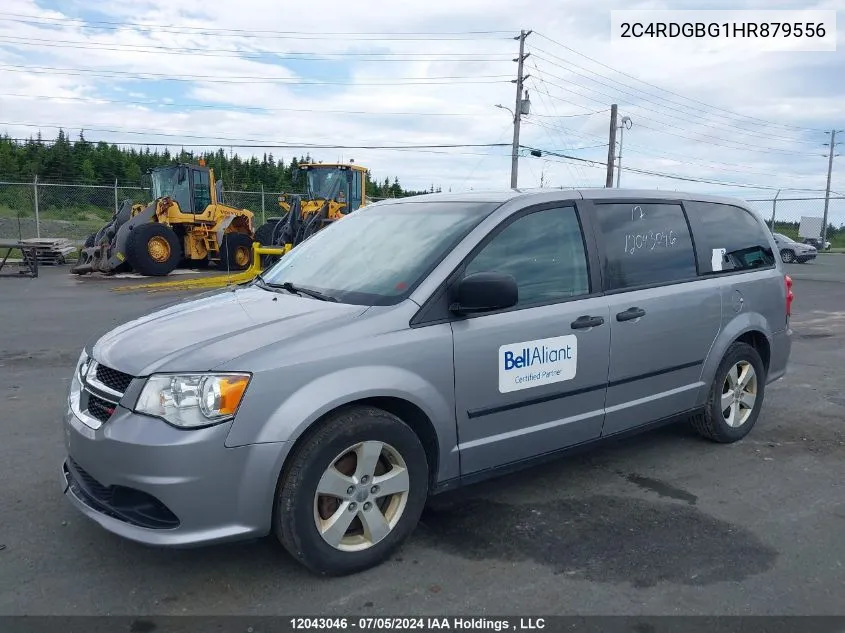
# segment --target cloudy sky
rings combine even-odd
[[[770,198],[779,187],[783,196],[808,196],[825,189],[827,129],[845,127],[845,23],[840,12],[836,52],[767,52],[679,47],[662,42],[638,49],[623,49],[609,41],[613,9],[768,8],[845,9],[845,0],[665,2],[604,2],[597,0],[429,0],[425,2],[367,2],[248,0],[181,3],[170,0],[4,0],[0,14],[0,128],[15,137],[54,137],[58,126],[96,141],[226,146],[243,155],[268,151],[286,159],[309,150],[283,146],[317,144],[338,146],[471,145],[420,150],[310,149],[313,157],[326,161],[354,159],[370,168],[378,179],[397,176],[406,187],[462,190],[509,186],[510,146],[483,146],[511,143],[511,114],[495,104],[512,108],[519,29],[533,30],[526,41],[530,114],[523,119],[521,145],[603,163],[606,159],[610,104],[633,121],[624,135],[622,185],[716,192],[752,198]],[[602,167],[549,154],[539,158],[528,155],[520,159],[520,186],[604,186],[605,173]],[[845,157],[834,169],[833,189],[845,193]],[[711,182],[670,179],[668,175]]]

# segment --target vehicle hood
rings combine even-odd
[[[335,325],[355,318],[367,310],[366,306],[332,303],[282,292],[273,292],[254,287],[223,291],[173,304],[123,324],[101,336],[93,345],[93,357],[102,364],[135,376],[145,376],[157,371],[206,371],[266,345],[317,335],[327,321]]]

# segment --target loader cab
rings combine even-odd
[[[342,212],[346,214],[355,211],[365,204],[365,168],[351,164],[307,164],[300,167],[307,175],[307,194],[310,199],[326,199],[335,201],[346,205]]]
[[[153,199],[168,197],[174,200],[179,206],[180,211],[185,214],[202,214],[212,202],[212,184],[213,176],[209,168],[203,166],[185,165],[177,165],[170,167],[164,167],[151,170],[150,176]]]

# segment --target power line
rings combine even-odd
[[[457,148],[508,147],[510,143],[490,143],[462,144],[458,143],[436,144],[375,145],[337,145],[314,143],[275,142],[269,145],[238,145],[238,147],[264,147],[293,148],[346,149],[434,149]],[[214,146],[224,145],[228,146],[238,142],[251,143],[260,143],[260,140],[253,139],[175,134],[161,132],[126,130],[122,129],[50,124],[35,124],[19,122],[0,121],[0,125],[26,127],[39,129],[44,128],[64,130],[77,128],[109,133],[199,139],[219,141]],[[170,146],[183,144],[178,142],[164,143],[144,143],[133,143],[133,145],[151,145]]]
[[[688,155],[653,149],[637,144],[626,144],[626,149],[637,154],[666,158],[678,164],[693,167],[703,167],[709,169],[726,169],[733,172],[737,171],[751,175],[767,176],[781,179],[785,178],[796,180],[814,178],[814,176],[808,174],[802,175],[785,175],[781,173],[766,172],[747,168],[744,164],[733,164],[704,158],[700,160],[691,159]],[[586,140],[602,140],[597,136],[584,134],[558,125],[555,128]],[[530,124],[543,126],[545,124],[534,121],[525,121]],[[599,147],[607,147],[606,142]],[[680,157],[680,159],[672,157]]]
[[[508,75],[445,76],[437,77],[401,77],[385,82],[307,81],[289,77],[268,77],[193,75],[176,76],[162,73],[119,71],[105,71],[96,69],[74,68],[63,68],[46,66],[2,65],[0,69],[9,72],[31,72],[74,76],[85,75],[108,78],[121,77],[140,79],[151,77],[158,81],[212,81],[216,83],[252,84],[278,83],[285,85],[337,85],[360,86],[433,85],[447,83],[508,83]],[[486,79],[498,78],[496,81]]]
[[[746,183],[741,183],[718,180],[684,176],[677,174],[667,173],[626,166],[626,171],[630,171],[642,174],[684,181],[735,187],[740,188],[747,188],[769,190],[818,191],[810,189],[794,189]],[[598,168],[605,169],[607,165],[603,162],[568,155],[548,150],[541,150],[537,148],[525,147],[529,150],[538,151],[545,155],[555,156],[570,160],[582,162]]]
[[[538,36],[562,48],[591,61],[613,72],[629,78],[633,80],[661,91],[681,98],[705,107],[711,109],[727,113],[738,118],[742,118],[760,123],[764,123],[771,126],[804,131],[821,132],[825,131],[819,129],[796,126],[769,121],[767,120],[740,114],[736,112],[700,101],[663,88],[634,76],[618,70],[561,43],[541,33],[534,31]]]
[[[387,111],[366,111],[323,109],[297,108],[268,108],[257,106],[246,106],[231,104],[202,104],[168,103],[157,101],[139,101],[76,97],[69,96],[29,95],[13,94],[0,94],[0,97],[9,97],[60,101],[67,100],[98,104],[112,104],[191,108],[216,109],[233,109],[263,112],[292,112],[346,114],[378,116],[436,116],[459,117],[476,117],[487,116],[483,114],[446,112],[447,113]]]
[[[301,31],[285,31],[242,29],[221,29],[209,27],[197,27],[105,21],[88,21],[77,18],[56,18],[10,13],[0,13],[10,17],[2,18],[3,21],[41,26],[55,25],[104,30],[150,29],[165,33],[202,35],[295,40],[334,40],[339,36],[349,39],[367,39],[377,36],[383,41],[475,40],[508,39],[503,37],[493,38],[479,36],[509,34],[511,31],[467,31],[445,32],[399,32],[395,31],[385,32],[325,32],[319,35]],[[415,37],[380,37],[406,35]]]
[[[570,73],[611,89],[638,99],[642,99],[656,107],[680,113],[682,116],[657,112],[653,109],[646,109],[650,112],[700,126],[708,127],[721,132],[739,133],[764,138],[768,140],[780,140],[792,143],[802,143],[814,145],[818,142],[805,139],[789,138],[746,129],[735,125],[724,124],[728,127],[720,127],[713,122],[703,122],[689,118],[691,114],[700,118],[702,114],[700,110],[692,113],[664,104],[677,102],[664,99],[657,100],[647,98],[650,94],[638,89],[634,92],[630,92],[617,87],[612,84],[627,85],[575,64],[570,64],[566,67],[535,53],[534,57]],[[613,83],[605,83],[585,74],[572,70],[569,66],[580,68],[600,77],[606,78]],[[630,106],[645,109],[644,106],[633,104],[584,86],[584,88],[598,93]],[[568,83],[568,78],[558,76],[546,71],[541,71],[549,76]],[[678,104],[685,108],[692,108],[689,105]],[[540,49],[534,48],[532,52]]]
[[[572,171],[567,164],[567,171],[574,182],[577,180],[583,180],[583,182],[589,182],[589,179],[586,173],[580,165],[575,165],[575,172]],[[543,94],[544,90],[539,87],[535,78],[533,78],[533,84],[537,88],[537,92],[540,96],[541,100],[543,100]],[[564,149],[568,145],[562,135],[559,132],[558,135],[562,142]],[[554,111],[558,112],[552,100],[551,104]],[[551,136],[546,132],[546,136],[553,142]],[[545,94],[549,94],[548,88],[545,88]],[[578,178],[574,177],[576,172],[578,173]]]
[[[36,38],[22,38],[11,36],[0,36],[0,44],[6,43],[16,46],[41,46],[46,45],[52,48],[68,48],[86,50],[103,50],[119,52],[131,52],[157,54],[165,53],[169,54],[182,53],[216,57],[249,59],[262,58],[271,55],[280,60],[315,61],[324,61],[328,58],[345,58],[353,55],[357,61],[380,62],[397,62],[420,61],[461,63],[466,62],[500,62],[510,61],[510,55],[491,53],[491,55],[500,55],[500,58],[482,57],[483,53],[328,53],[294,53],[283,51],[249,51],[233,49],[213,49],[177,47],[150,45],[115,44],[102,42],[90,42],[66,40],[55,40]],[[214,53],[232,53],[227,55]]]
[[[699,134],[700,138],[692,140],[733,149],[748,149],[748,151],[761,151],[765,153],[778,153],[792,155],[809,156],[814,155],[808,152],[801,152],[747,143],[743,141],[729,139],[708,134],[702,134],[696,130],[690,130],[662,120],[657,119],[638,113],[637,117],[668,127]],[[616,96],[607,94],[578,84],[571,84],[581,88],[592,91],[609,99],[616,100]],[[569,88],[544,78],[546,83],[568,92],[574,92]],[[600,100],[586,95],[574,93],[583,98],[599,103],[604,103]],[[731,146],[704,140],[702,139],[711,139],[740,146],[739,147]],[[654,112],[641,106],[629,105],[629,107],[648,112]],[[555,76],[548,73],[543,73],[549,76]],[[687,139],[681,135],[676,135]]]
[[[544,117],[549,118],[570,118],[586,116],[590,116],[598,114],[602,114],[610,111],[610,107],[605,109],[582,113],[561,115],[559,114],[542,114],[532,113],[531,117],[532,116]]]

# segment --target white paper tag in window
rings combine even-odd
[[[721,248],[717,249],[712,249],[711,266],[712,271],[716,272],[723,270],[723,263],[725,256],[726,252],[726,248]]]

